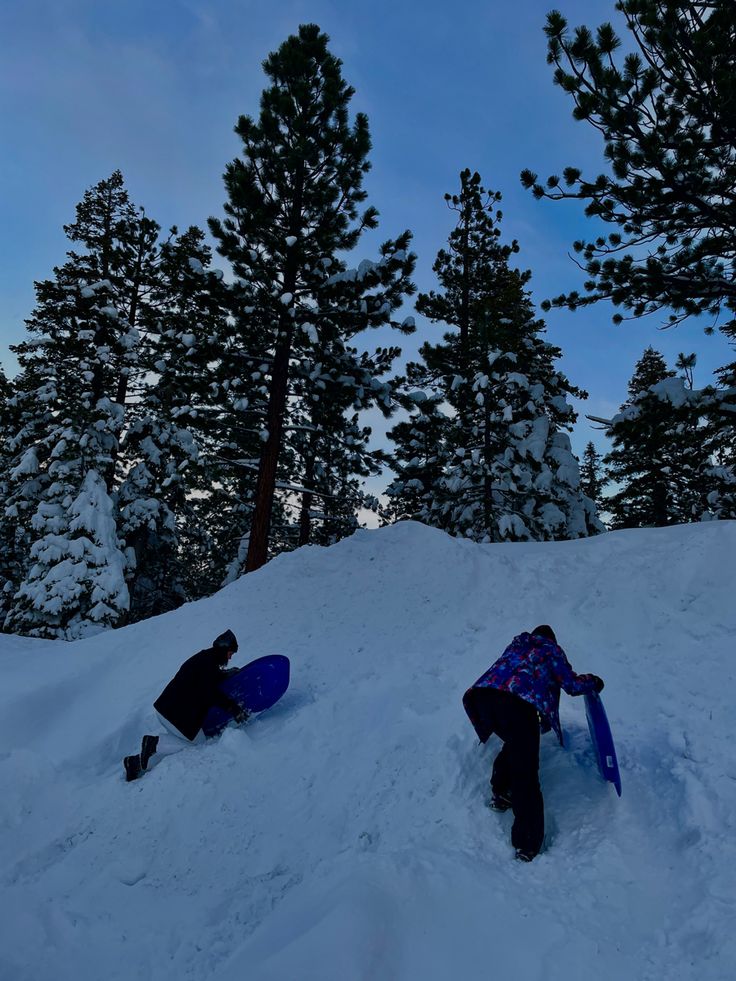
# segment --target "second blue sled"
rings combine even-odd
[[[612,734],[603,703],[599,694],[594,692],[585,695],[585,707],[589,730],[595,753],[600,773],[604,780],[613,783],[619,797],[621,796],[621,781]]]

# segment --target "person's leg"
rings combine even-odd
[[[494,760],[490,782],[492,795],[491,806],[498,810],[507,810],[510,802],[511,774],[511,757],[505,741],[511,731],[508,723],[509,703],[514,701],[514,697],[505,692],[492,689],[484,689],[484,709],[489,731],[496,733],[504,743]]]
[[[506,743],[504,742],[501,749],[494,760],[491,779],[491,788],[494,798],[510,799],[511,781],[511,755]]]
[[[188,739],[162,715],[156,711],[158,719],[167,732],[156,736],[147,734],[142,737],[141,752],[135,755],[125,757],[123,761],[127,781],[136,780],[159,761],[163,757],[177,753],[189,745],[200,745],[206,741],[206,736],[201,729],[193,739]]]
[[[179,752],[188,746],[202,744],[206,739],[203,731],[199,730],[194,739],[189,739],[185,736],[163,716],[159,712],[155,713],[166,732],[154,737],[144,735],[143,739],[141,755],[146,764],[145,769],[149,769],[165,756],[172,755]]]
[[[540,851],[544,836],[544,805],[539,779],[539,754],[540,734],[537,713],[533,706],[518,699],[511,713],[509,737],[504,745],[508,752],[510,775],[511,801],[514,817],[511,836],[513,846],[528,856],[533,857]]]

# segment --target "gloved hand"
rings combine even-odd
[[[596,675],[591,675],[591,678],[595,685],[595,689],[596,693],[600,693],[604,687],[604,683],[603,679]]]

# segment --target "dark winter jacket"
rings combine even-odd
[[[184,662],[173,679],[168,684],[154,704],[154,708],[188,739],[193,740],[201,728],[208,710],[216,705],[234,714],[240,710],[239,704],[223,693],[219,687],[225,677],[222,668],[227,659],[222,645],[201,651]]]
[[[562,744],[562,735],[559,717],[559,700],[561,687],[568,695],[579,695],[597,690],[597,680],[594,675],[585,674],[577,675],[573,670],[562,648],[548,638],[536,634],[522,633],[514,639],[501,656],[465,694],[462,703],[481,741],[485,742],[493,732],[492,720],[484,710],[483,688],[491,688],[511,692],[537,708],[543,732],[553,728]]]

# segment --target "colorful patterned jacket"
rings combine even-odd
[[[559,717],[559,700],[561,687],[568,695],[579,695],[594,691],[596,687],[595,676],[588,674],[575,674],[562,648],[545,637],[523,633],[514,639],[501,656],[464,695],[463,702],[466,711],[481,741],[485,742],[493,731],[491,721],[483,710],[482,700],[476,696],[480,689],[491,688],[511,692],[537,708],[543,733],[553,728],[562,744],[562,735]]]

